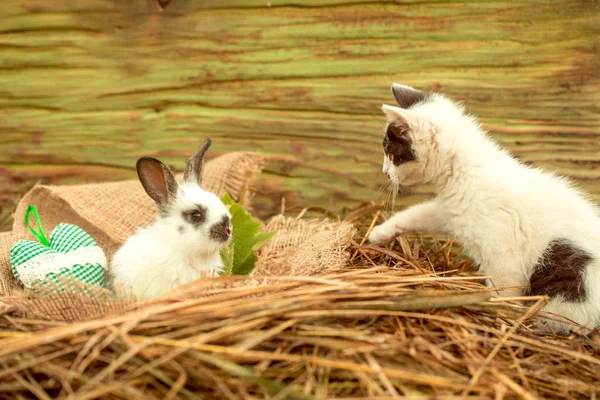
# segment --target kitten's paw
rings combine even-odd
[[[378,226],[374,228],[371,232],[368,237],[368,243],[378,244],[386,242],[391,239],[396,235],[396,232],[393,225],[388,225],[384,223],[384,224]]]

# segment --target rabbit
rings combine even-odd
[[[119,285],[125,289],[130,289],[139,300],[151,299],[162,295],[180,286],[207,276],[220,273],[224,269],[219,250],[229,244],[232,238],[232,220],[229,210],[216,195],[201,188],[202,176],[205,153],[212,143],[208,138],[187,162],[182,185],[178,184],[172,171],[159,160],[149,157],[143,157],[138,160],[136,166],[138,177],[147,194],[155,201],[158,207],[157,221],[148,226],[137,230],[114,255],[110,270],[113,287]]]

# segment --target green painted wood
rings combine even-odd
[[[0,204],[19,195],[39,179],[57,184],[134,178],[134,160],[143,155],[158,156],[179,169],[197,144],[208,136],[214,140],[212,156],[230,150],[252,150],[280,156],[257,181],[259,213],[264,216],[277,212],[284,196],[288,207],[318,206],[337,211],[364,201],[383,200],[376,190],[380,177],[382,118],[379,109],[382,102],[393,102],[388,86],[395,81],[426,89],[436,89],[465,102],[469,110],[479,116],[491,133],[527,162],[548,167],[575,178],[580,186],[600,198],[600,10],[596,1],[464,1],[454,2],[412,1],[392,2],[324,0],[286,1],[225,0],[219,1],[163,0],[164,8],[155,0],[66,0],[58,2],[21,0],[5,0],[0,11]],[[426,197],[431,191],[423,186],[397,202],[407,204]]]

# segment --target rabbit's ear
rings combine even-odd
[[[192,183],[196,183],[200,186],[202,181],[202,177],[204,162],[204,157],[207,150],[210,146],[212,142],[210,139],[206,139],[202,145],[198,149],[194,156],[190,157],[187,161],[184,176],[184,182]]]
[[[177,193],[178,185],[174,175],[170,169],[157,159],[149,157],[143,157],[138,160],[136,167],[139,179],[146,192],[157,204],[161,212],[165,213],[169,210],[169,205],[175,200]]]

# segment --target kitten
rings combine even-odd
[[[600,218],[598,210],[567,180],[540,169],[527,167],[498,146],[486,133],[476,119],[466,114],[462,106],[437,93],[425,93],[403,85],[393,84],[392,90],[399,106],[382,105],[388,122],[383,142],[384,152],[383,171],[395,185],[432,184],[435,188],[436,198],[408,208],[392,216],[389,220],[373,229],[369,237],[370,242],[379,243],[408,232],[443,232],[453,236],[479,265],[482,273],[492,277],[494,287],[513,287],[500,293],[504,296],[525,295],[547,295],[550,299],[544,310],[566,317],[589,328],[600,327]],[[547,319],[548,325],[557,332],[566,333],[572,326]]]

